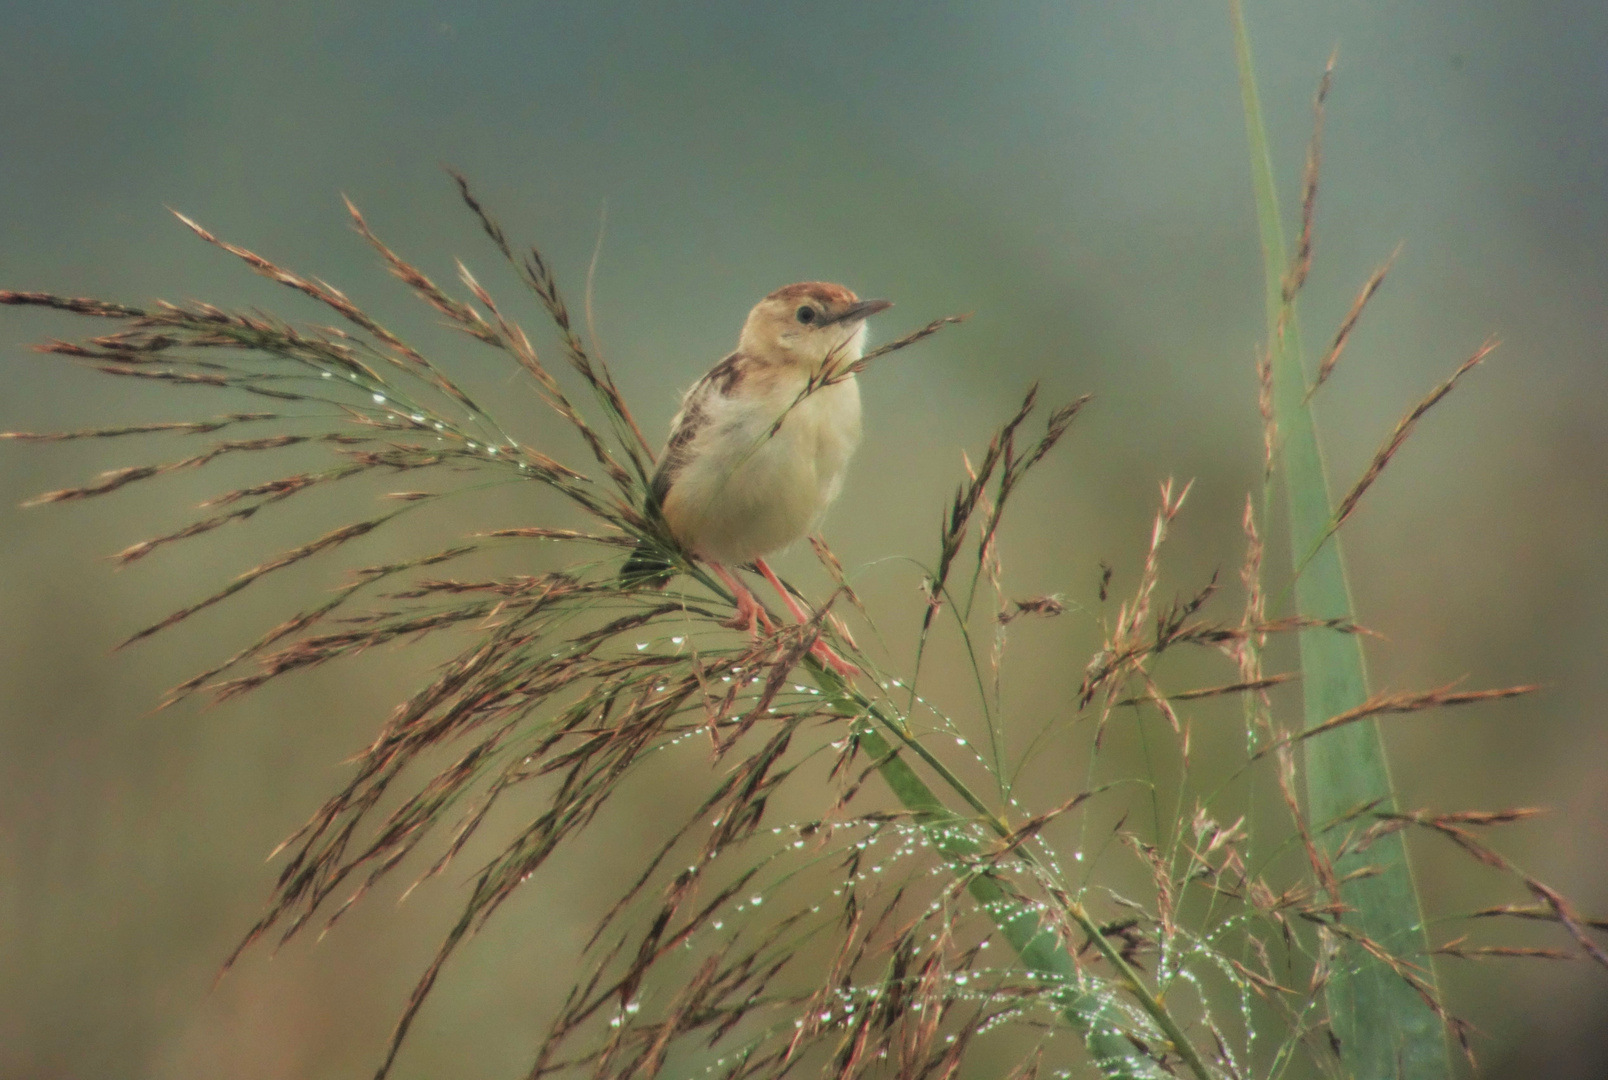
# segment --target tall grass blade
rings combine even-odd
[[[1299,614],[1314,619],[1351,618],[1351,602],[1338,536],[1324,537],[1334,516],[1318,435],[1309,403],[1294,302],[1285,289],[1286,246],[1240,1],[1229,0],[1265,269],[1267,318],[1274,387],[1274,412],[1289,508],[1292,552],[1297,560],[1317,548],[1293,584]],[[1362,1080],[1395,1077],[1411,1080],[1448,1077],[1452,1071],[1442,1023],[1421,993],[1385,964],[1354,943],[1326,989],[1330,1020],[1347,1071]],[[1428,940],[1403,841],[1397,834],[1358,853],[1339,853],[1346,831],[1338,828],[1322,835],[1347,907],[1343,923],[1393,956],[1417,965],[1427,991],[1435,987],[1428,963]],[[1315,830],[1366,803],[1386,812],[1394,808],[1394,794],[1377,721],[1371,718],[1305,742],[1307,810]],[[1362,705],[1370,696],[1359,638],[1309,629],[1299,635],[1307,728]],[[1368,865],[1379,872],[1347,881],[1347,875]]]

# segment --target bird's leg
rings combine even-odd
[[[711,561],[707,563],[712,570],[732,592],[737,609],[733,618],[721,623],[730,628],[744,630],[756,635],[762,626],[767,633],[774,633],[775,627],[758,601],[734,574],[718,563]]]
[[[797,622],[801,624],[810,622],[811,618],[762,558],[755,558],[753,565],[775,589]],[[845,660],[823,641],[817,640],[810,650],[818,659],[832,668],[839,676],[847,678],[860,673],[857,667]]]
[[[765,561],[757,557],[752,564],[767,580],[777,592],[797,622],[804,623],[810,621],[811,616],[805,612],[794,596],[788,591]]]

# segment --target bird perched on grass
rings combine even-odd
[[[742,329],[736,351],[718,363],[685,394],[651,485],[650,499],[674,541],[687,553],[706,562],[734,593],[738,612],[731,625],[751,630],[766,619],[762,607],[729,568],[751,564],[774,586],[795,618],[806,622],[807,616],[762,558],[808,534],[841,489],[847,464],[861,436],[861,403],[851,366],[863,355],[866,318],[891,306],[886,300],[862,300],[842,285],[805,281],[780,288],[754,305]],[[627,577],[663,572],[668,567],[641,550],[625,564]],[[855,670],[822,643],[815,654],[844,675]]]

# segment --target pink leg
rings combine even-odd
[[[811,617],[807,614],[762,558],[754,559],[754,565],[774,588],[797,622],[801,624],[809,622]],[[810,651],[819,659],[829,666],[841,676],[847,678],[859,673],[859,669],[842,658],[823,641],[817,641]]]
[[[777,592],[797,622],[804,623],[810,621],[810,615],[805,612],[795,598],[780,581],[762,557],[754,560],[753,566],[761,573]]]
[[[768,632],[774,632],[775,628],[757,600],[735,575],[720,564],[711,561],[707,563],[714,572],[732,591],[737,608],[734,618],[725,624],[735,629],[744,629],[755,635],[761,626]]]

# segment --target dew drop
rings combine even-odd
[[[384,403],[386,399],[384,395],[379,393],[372,393],[372,398],[375,403]]]
[[[671,638],[672,643],[676,645],[682,644],[685,637],[677,636]]]
[[[321,378],[331,378],[333,377],[331,372],[326,371],[321,373]]]

